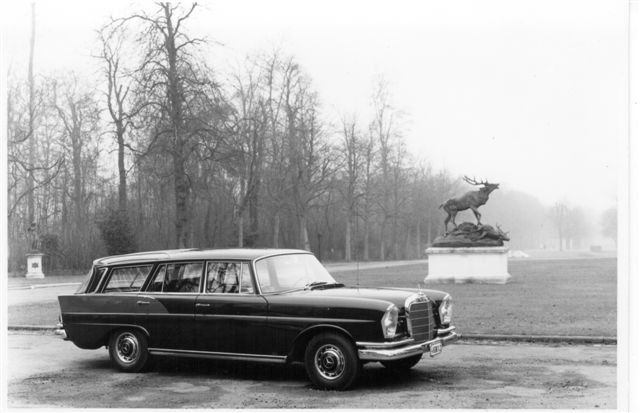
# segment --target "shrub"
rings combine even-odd
[[[123,211],[109,208],[102,213],[102,217],[97,222],[103,240],[107,250],[107,255],[116,255],[130,253],[136,251],[136,243],[135,236],[129,222],[128,215]]]

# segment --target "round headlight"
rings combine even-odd
[[[440,319],[442,324],[448,324],[451,322],[452,312],[452,298],[448,293],[443,299],[439,307],[439,311]]]
[[[390,305],[383,316],[381,322],[384,338],[391,338],[395,336],[398,323],[398,308],[394,305]]]

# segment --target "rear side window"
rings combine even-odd
[[[106,271],[106,267],[96,268],[94,267],[87,275],[80,287],[76,290],[75,294],[86,293],[94,293],[102,277]]]
[[[165,264],[161,265],[156,273],[147,290],[151,292],[176,292],[180,293],[199,292],[200,282],[203,269],[203,263],[187,263]]]
[[[124,267],[115,268],[111,270],[111,274],[103,292],[132,292],[139,291],[152,268],[152,265],[144,265],[146,266]]]

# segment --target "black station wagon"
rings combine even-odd
[[[108,257],[96,260],[88,277],[75,294],[59,296],[62,334],[80,348],[91,349],[107,346],[112,363],[125,372],[138,372],[147,367],[153,356],[177,356],[279,363],[303,362],[312,382],[322,389],[346,389],[355,382],[364,363],[378,361],[389,369],[408,369],[418,363],[424,352],[435,357],[443,347],[459,338],[451,321],[452,303],[449,294],[431,290],[415,291],[396,289],[346,287],[335,280],[310,252],[297,250],[242,249],[210,250],[187,249],[148,252]]]

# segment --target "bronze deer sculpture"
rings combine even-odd
[[[472,185],[477,186],[482,185],[482,187],[475,191],[470,191],[459,197],[450,199],[443,204],[442,203],[439,207],[444,209],[448,215],[445,221],[445,232],[447,232],[449,222],[452,221],[455,228],[457,228],[457,224],[455,222],[455,218],[458,212],[468,209],[472,210],[476,218],[479,226],[481,223],[480,221],[481,215],[477,208],[486,203],[491,192],[499,188],[499,184],[488,183],[487,181],[479,182],[464,175],[464,181]]]

